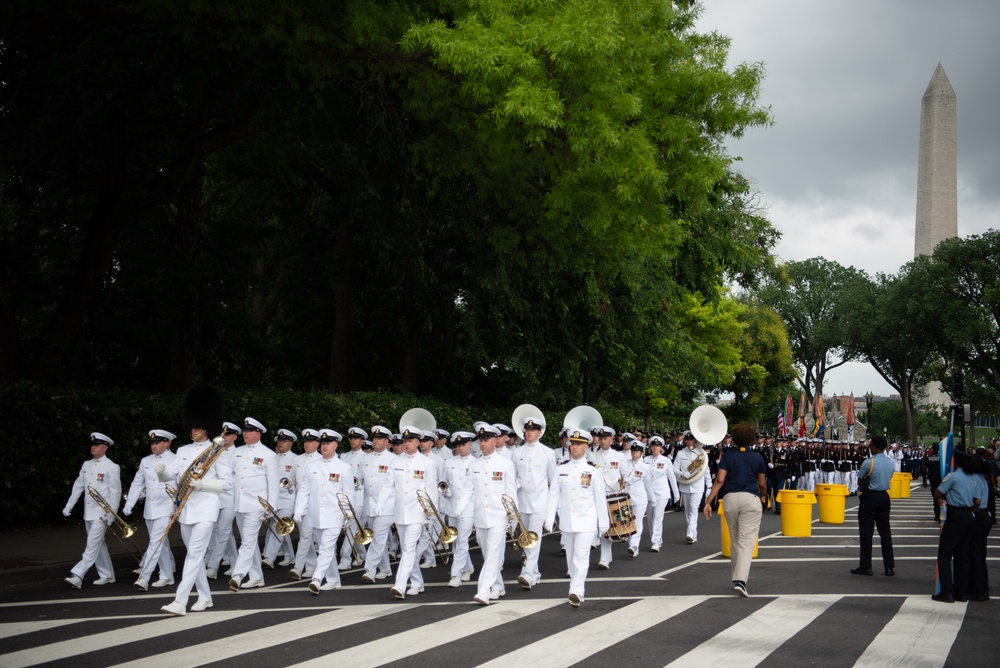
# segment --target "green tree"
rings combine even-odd
[[[742,335],[738,342],[741,364],[729,382],[719,388],[734,395],[733,406],[727,411],[731,420],[747,420],[755,423],[765,417],[764,412],[783,406],[784,400],[794,389],[795,372],[785,324],[772,308],[758,304],[741,302],[737,317],[742,325]],[[792,416],[785,416],[790,421]]]

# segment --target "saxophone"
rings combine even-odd
[[[162,543],[167,536],[172,525],[178,518],[193,489],[190,485],[192,481],[201,479],[226,449],[226,443],[222,436],[217,436],[212,442],[211,446],[198,455],[191,463],[181,476],[176,489],[167,487],[167,492],[175,502],[176,508],[159,542]]]

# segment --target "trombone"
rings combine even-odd
[[[258,500],[262,506],[267,516],[265,523],[268,529],[279,542],[294,531],[296,525],[293,519],[288,517],[282,518],[266,499],[262,496],[258,496]]]
[[[457,529],[447,525],[425,490],[417,489],[416,495],[425,515],[437,523],[437,527],[432,530],[429,524],[425,526],[433,546],[437,541],[441,545],[440,549],[436,547],[434,549],[436,557],[446,564],[450,561],[451,556],[446,547],[455,541],[458,536]]]
[[[102,509],[107,514],[112,517],[120,533],[111,532],[116,536],[132,557],[137,559],[141,563],[142,550],[137,546],[131,536],[138,530],[138,524],[128,524],[123,518],[119,516],[98,490],[91,486],[87,486],[87,490],[88,494]]]
[[[367,546],[374,539],[374,533],[372,529],[364,527],[357,515],[348,495],[339,491],[336,495],[338,505],[347,523],[344,528],[346,539],[350,541],[353,555],[356,562],[364,563],[365,559],[358,546]],[[357,526],[357,530],[352,534],[349,526],[352,522]]]
[[[516,523],[518,527],[516,535],[514,529],[508,525],[508,529],[511,536],[513,547],[520,557],[523,566],[526,562],[526,557],[525,550],[537,546],[539,542],[538,534],[527,529],[513,499],[509,495],[503,494],[501,497],[502,502],[505,509],[508,521]]]

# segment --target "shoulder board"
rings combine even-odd
[[[588,461],[587,464],[592,467],[597,468],[599,468],[598,465],[597,465],[593,462]]]

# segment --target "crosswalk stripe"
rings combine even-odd
[[[46,630],[80,622],[85,620],[79,619],[64,619],[60,620],[49,620],[30,622],[17,622],[0,624],[0,639]]]
[[[564,599],[532,599],[523,601],[506,601],[482,607],[470,605],[471,611],[461,616],[459,624],[453,619],[416,627],[391,636],[362,644],[297,664],[295,668],[326,667],[332,665],[349,665],[353,668],[375,667],[435,648],[446,639],[452,641],[472,635],[564,603]]]
[[[907,598],[897,613],[875,638],[857,662],[855,666],[884,668],[892,666],[930,668],[944,665],[962,623],[967,607],[966,603],[942,604],[934,601],[928,596]]]
[[[266,648],[275,644],[275,638],[286,643],[316,634],[371,620],[407,608],[406,604],[388,604],[384,605],[365,605],[345,607],[305,618],[266,627],[268,632],[263,633],[258,629],[155,655],[158,663],[165,665],[183,665],[194,666],[203,665]],[[135,661],[119,664],[117,668],[148,665],[149,659],[140,659]]]
[[[641,599],[637,602],[575,626],[480,665],[480,668],[505,668],[513,664],[544,665],[548,668],[573,665],[591,655],[679,614],[704,601],[707,597],[688,596]]]
[[[7,668],[12,668],[59,660],[77,655],[118,646],[131,642],[159,637],[185,631],[209,624],[239,618],[253,613],[257,611],[238,611],[216,612],[207,611],[179,618],[169,619],[159,616],[153,621],[123,629],[114,630],[41,646],[36,648],[0,655],[0,664]]]
[[[811,596],[803,598],[791,597],[777,599],[667,665],[681,668],[686,666],[715,665],[726,662],[743,667],[756,666],[778,647],[801,630],[834,603],[841,596]]]

